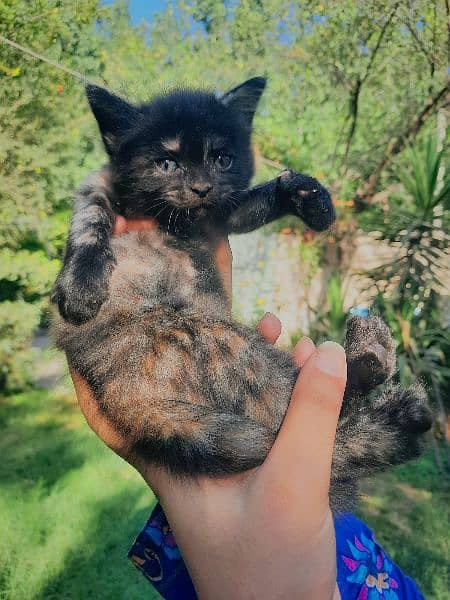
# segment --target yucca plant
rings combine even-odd
[[[344,294],[341,275],[337,273],[331,276],[327,285],[326,294],[326,301],[324,309],[317,312],[313,322],[310,327],[310,334],[316,342],[320,342],[326,339],[331,339],[336,341],[343,342],[345,327],[348,316],[348,312],[344,309]]]
[[[425,384],[429,397],[431,401],[435,419],[434,439],[436,461],[442,470],[447,469],[450,473],[450,447],[446,438],[447,416],[447,410],[449,406],[450,384],[450,330],[439,326],[440,322],[438,311],[434,310],[424,316],[413,306],[406,302],[399,308],[395,309],[389,301],[382,294],[378,294],[372,306],[373,311],[381,314],[387,323],[397,342],[398,369],[398,376],[402,386],[407,387],[418,380]]]
[[[405,153],[407,167],[399,167],[397,174],[403,189],[398,193],[392,193],[385,208],[377,207],[369,211],[362,224],[365,229],[369,229],[375,238],[389,245],[392,251],[390,259],[386,262],[368,273],[380,291],[388,292],[394,305],[399,311],[405,302],[423,312],[432,309],[435,305],[436,296],[442,292],[448,274],[450,230],[450,172],[444,168],[444,151],[437,149],[436,141],[430,137],[417,148],[411,148]]]
[[[440,313],[439,296],[448,287],[450,256],[449,249],[450,233],[450,173],[444,167],[444,151],[437,149],[437,145],[433,138],[429,138],[417,148],[410,148],[405,155],[407,167],[399,168],[398,175],[402,190],[391,195],[385,207],[373,209],[370,215],[365,216],[362,224],[377,239],[390,247],[391,255],[388,261],[367,273],[377,287],[378,293],[373,306],[388,322],[397,340],[401,383],[408,384],[417,377],[426,382],[429,395],[434,405],[438,437],[445,438],[446,415],[445,404],[449,405],[448,397],[450,389],[450,369],[447,365],[450,354],[450,337]],[[447,459],[450,463],[447,444]]]

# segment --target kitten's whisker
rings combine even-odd
[[[167,203],[163,201],[163,202],[158,203],[157,205],[154,205],[150,208],[156,208],[160,206],[164,209],[167,207]]]
[[[152,205],[150,208],[151,208],[151,210],[155,209],[161,206],[161,205],[165,205],[167,203],[164,200],[162,201]]]
[[[175,233],[177,231],[176,228],[176,223],[179,216],[181,212],[181,208],[180,210],[179,208],[175,216],[174,225],[174,229]]]
[[[170,225],[172,216],[174,211],[175,211],[175,208],[173,208],[170,214],[167,227],[167,234],[169,234]]]
[[[165,204],[162,209],[152,218],[157,219],[158,216],[162,214],[167,207]]]

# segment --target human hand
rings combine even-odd
[[[294,351],[295,360],[302,367],[284,423],[269,455],[263,465],[257,469],[236,476],[220,479],[200,478],[194,481],[171,477],[165,470],[143,461],[129,452],[126,443],[104,418],[87,386],[77,374],[73,374],[80,405],[90,426],[112,449],[135,466],[158,496],[174,532],[200,598],[294,598],[322,599],[339,597],[335,582],[335,547],[333,523],[328,501],[331,462],[335,431],[345,384],[345,354],[339,345],[328,342],[316,349],[311,339],[303,338]],[[258,327],[271,343],[276,340],[281,330],[278,319],[266,314]]]
[[[302,369],[283,425],[272,449],[264,464],[257,469],[231,477],[219,479],[200,478],[195,481],[171,477],[165,470],[144,462],[130,451],[126,442],[104,418],[86,384],[76,373],[72,373],[81,408],[90,426],[108,446],[136,467],[146,481],[156,492],[171,524],[200,598],[321,598],[339,597],[335,581],[335,548],[333,523],[328,501],[331,462],[335,431],[345,385],[345,354],[337,344],[327,343],[316,349],[312,341],[305,337],[295,348],[294,357]],[[266,315],[259,325],[260,332],[273,344],[281,332],[280,322],[274,316]],[[224,241],[221,251],[223,273],[231,272],[231,256]]]
[[[199,597],[216,599],[241,598],[301,598],[314,599],[339,598],[336,582],[336,563],[334,529],[328,498],[331,463],[335,431],[345,384],[345,355],[341,347],[330,342],[316,348],[311,340],[305,338],[295,348],[294,357],[302,368],[284,422],[272,449],[262,467],[235,476],[218,479],[202,477],[194,481],[172,477],[163,470],[141,463],[138,467],[145,480],[156,492],[175,535]],[[260,324],[260,330],[275,332],[278,319],[267,315]]]

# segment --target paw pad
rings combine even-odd
[[[345,345],[347,356],[349,386],[363,392],[367,392],[389,379],[393,374],[396,367],[395,344],[387,326],[379,317],[373,316],[367,318],[354,316],[348,319]]]

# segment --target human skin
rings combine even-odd
[[[195,480],[176,477],[133,454],[126,442],[102,414],[85,381],[75,371],[71,372],[80,407],[91,429],[115,452],[135,467],[156,494],[167,516],[200,599],[229,600],[251,599],[268,600],[293,598],[319,600],[340,598],[336,583],[336,563],[334,529],[328,498],[332,455],[335,433],[346,382],[346,363],[344,350],[337,344],[328,341],[317,348],[309,338],[303,338],[293,350],[294,359],[302,369],[295,386],[287,413],[273,447],[262,466],[244,473],[219,479],[200,477]],[[216,261],[226,290],[231,300],[231,253],[228,240],[224,239],[217,246]],[[274,315],[266,314],[257,327],[270,343],[275,343],[281,333],[281,324]],[[128,231],[157,227],[154,222],[147,220],[126,221],[118,216],[115,228],[116,236]]]

